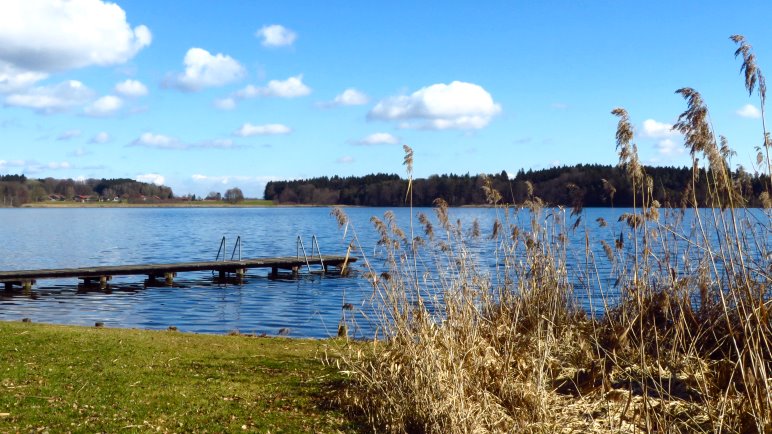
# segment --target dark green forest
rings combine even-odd
[[[504,171],[490,175],[436,175],[412,180],[412,200],[414,206],[431,206],[436,198],[442,198],[451,206],[485,205],[487,201],[483,187],[487,178],[502,197],[502,202],[519,205],[534,195],[549,205],[600,207],[616,206],[624,207],[633,206],[632,186],[623,169],[612,165],[580,164],[539,170],[521,170],[513,177]],[[375,206],[405,206],[408,181],[394,174],[378,174],[356,177],[322,177],[302,180],[272,181],[266,185],[264,198],[280,203],[293,204]],[[710,206],[706,171],[700,169],[695,177],[691,168],[644,166],[645,173],[652,180],[652,196],[663,206],[679,207],[695,196],[699,206]],[[732,173],[736,191],[745,199],[744,205],[752,207],[760,206],[759,196],[770,179],[765,175],[751,174],[740,168]]]
[[[19,206],[26,203],[48,201],[78,201],[82,202],[103,201],[141,202],[170,200],[174,197],[173,191],[169,187],[140,182],[130,179],[89,179],[82,181],[49,178],[41,179],[31,179],[23,175],[2,175],[0,179],[0,206]]]

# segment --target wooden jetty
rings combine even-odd
[[[280,257],[234,260],[172,263],[85,267],[81,268],[51,269],[0,271],[0,283],[4,284],[6,290],[11,290],[15,284],[29,290],[38,280],[45,279],[68,278],[79,278],[86,284],[98,284],[103,288],[113,276],[138,275],[147,275],[149,282],[162,278],[167,285],[172,285],[174,277],[180,272],[207,271],[218,272],[221,279],[226,277],[230,273],[241,279],[249,268],[270,268],[272,277],[278,276],[279,270],[290,270],[293,276],[297,276],[302,267],[321,266],[325,273],[329,271],[329,267],[335,267],[339,270],[343,270],[348,263],[355,262],[356,258],[340,256],[319,255],[314,257],[303,258],[295,257]]]

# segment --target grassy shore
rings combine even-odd
[[[0,432],[282,432],[354,432],[356,427],[339,412],[326,404],[330,395],[336,393],[340,378],[336,370],[322,363],[326,353],[339,345],[336,341],[201,335],[173,332],[61,326],[16,322],[0,322]]]

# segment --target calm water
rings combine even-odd
[[[370,307],[371,287],[360,277],[342,277],[307,274],[296,280],[286,276],[274,280],[267,277],[268,270],[249,270],[245,283],[241,284],[217,284],[210,272],[182,273],[176,278],[174,287],[145,287],[142,276],[114,277],[107,291],[82,288],[75,279],[40,280],[30,293],[0,291],[0,320],[18,320],[27,316],[36,322],[92,325],[99,320],[107,326],[164,329],[173,325],[184,331],[210,333],[240,332],[275,335],[281,330],[297,337],[324,337],[335,335],[343,315],[356,320],[355,336],[371,336],[373,327],[364,316]],[[317,237],[323,254],[344,254],[352,233],[350,229],[345,240],[328,208],[180,208],[132,208],[128,209],[0,209],[0,270],[55,268],[214,260],[222,236],[226,237],[229,256],[237,235],[242,237],[242,257],[291,256],[297,252],[296,238],[301,236],[310,254],[312,235]],[[372,255],[374,266],[378,266],[377,234],[368,220],[373,216],[382,217],[386,209],[372,208],[346,209],[364,251]],[[489,209],[466,208],[451,210],[452,220],[460,219],[467,228],[475,218],[479,221],[483,237],[490,234],[497,211]],[[625,210],[587,209],[583,219],[594,226],[596,217],[602,217],[611,223]],[[495,267],[495,257],[485,250],[493,243],[481,241],[471,245],[486,266]],[[594,250],[603,256],[596,238],[604,238],[613,243],[614,228],[592,233]],[[579,230],[572,236],[579,252],[584,252],[584,234]],[[410,209],[393,210],[406,230]],[[764,221],[769,228],[769,216],[760,212],[762,230]],[[344,312],[342,306],[350,303],[356,308]],[[413,210],[433,216],[432,210]],[[610,274],[610,270],[601,270],[601,274]]]

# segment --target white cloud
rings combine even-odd
[[[268,25],[263,27],[256,32],[255,36],[262,38],[262,45],[268,47],[273,47],[288,46],[292,45],[297,38],[297,34],[295,32],[280,25],[275,24],[273,25]]]
[[[673,129],[673,125],[666,123],[657,121],[653,119],[648,119],[643,122],[642,126],[641,137],[656,140],[654,147],[658,154],[667,157],[675,157],[684,153],[684,148],[680,144],[683,135],[678,131]]]
[[[400,139],[389,133],[381,132],[377,132],[369,135],[362,139],[355,142],[355,144],[364,145],[373,145],[386,144],[391,145],[399,143],[399,140]]]
[[[642,136],[646,138],[661,139],[677,137],[681,135],[678,131],[673,129],[673,125],[667,123],[659,122],[653,119],[648,119],[643,122]]]
[[[121,109],[123,105],[123,101],[118,97],[111,95],[101,97],[83,109],[84,113],[89,116],[98,117],[104,117],[111,116],[117,113],[117,111]]]
[[[214,99],[214,105],[217,109],[224,110],[233,110],[236,106],[236,102],[234,98],[230,97],[218,99]]]
[[[265,95],[268,96],[284,98],[292,98],[310,95],[311,89],[302,82],[303,75],[296,75],[298,76],[291,77],[284,81],[274,80],[269,81],[267,86]]]
[[[659,154],[665,156],[669,157],[673,157],[681,155],[685,153],[685,148],[677,143],[677,142],[669,138],[661,140],[657,142],[655,146]]]
[[[115,85],[115,89],[116,93],[126,97],[139,97],[144,96],[148,94],[148,90],[146,86],[142,83],[136,80],[128,79]]]
[[[219,87],[240,80],[246,75],[246,71],[240,63],[231,57],[220,53],[213,55],[206,50],[194,47],[189,49],[184,57],[185,72],[172,77],[165,84],[186,91],[197,91],[207,87]]]
[[[403,95],[390,97],[380,101],[368,114],[368,119],[389,120],[395,120],[404,121],[400,124],[400,128],[441,129],[479,129],[487,126],[491,119],[501,111],[500,105],[494,102],[491,96],[485,89],[478,85],[464,82],[455,81],[449,84],[434,84],[420,89],[409,95]]]
[[[71,129],[73,130],[68,130],[61,133],[57,138],[58,141],[64,141],[72,139],[80,136],[81,135],[81,131],[76,129]]]
[[[24,167],[26,163],[24,160],[13,160],[9,161],[5,160],[0,160],[0,169],[5,170],[10,167]]]
[[[46,78],[47,74],[39,72],[21,70],[7,63],[0,61],[0,93],[9,93],[19,91],[32,85],[37,82]]]
[[[303,83],[303,76],[300,74],[284,80],[270,80],[267,85],[263,87],[249,85],[234,94],[235,97],[242,99],[260,97],[268,97],[293,98],[305,96],[311,93],[311,89]]]
[[[103,144],[109,142],[111,139],[110,135],[106,132],[99,132],[93,137],[89,140],[89,143],[96,144]]]
[[[43,114],[50,114],[64,111],[74,106],[83,104],[93,97],[93,92],[82,83],[75,80],[70,80],[51,86],[45,86],[35,87],[22,92],[9,94],[5,99],[5,105],[9,106],[18,107],[29,108]]]
[[[139,182],[150,183],[160,186],[164,184],[165,180],[165,177],[159,174],[151,173],[146,174],[142,174],[135,176],[135,180]]]
[[[336,163],[341,164],[350,164],[354,162],[355,161],[353,157],[349,156],[342,156],[336,160]]]
[[[183,149],[187,147],[186,145],[176,138],[160,134],[157,134],[146,132],[132,142],[132,145],[137,146],[141,146],[153,148],[168,149]]]
[[[151,31],[144,25],[131,28],[126,19],[125,13],[118,5],[97,0],[74,0],[70,1],[48,0],[3,0],[0,15],[0,91],[9,92],[43,79],[50,73],[89,66],[106,66],[123,64],[152,42]]]
[[[200,149],[233,149],[243,147],[235,144],[231,139],[218,139],[204,140],[193,143],[186,143],[177,138],[161,134],[146,132],[138,138],[131,142],[129,146],[139,146],[151,148],[173,150]]]
[[[338,95],[331,101],[320,104],[325,107],[350,106],[363,105],[367,104],[370,100],[367,95],[354,88],[348,88]]]
[[[761,112],[758,108],[751,104],[746,104],[741,108],[736,111],[736,114],[742,117],[746,118],[757,119],[761,118]]]
[[[248,137],[258,135],[273,135],[288,134],[292,132],[292,129],[282,124],[274,124],[254,125],[249,123],[245,123],[237,130],[233,134],[240,137]]]
[[[64,169],[68,169],[71,168],[71,164],[68,162],[65,161],[61,162],[50,162],[46,164],[46,168],[54,170]]]

